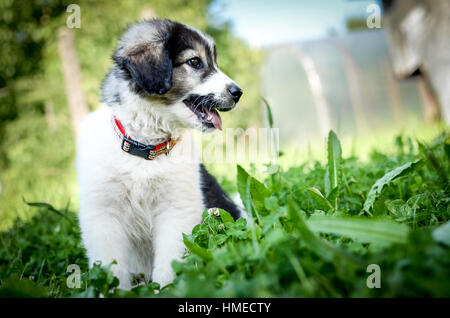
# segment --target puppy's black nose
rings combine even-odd
[[[231,85],[228,89],[228,91],[231,95],[235,103],[237,103],[238,102],[240,98],[243,93],[241,89],[241,88],[236,85]]]

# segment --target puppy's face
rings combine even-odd
[[[237,84],[222,72],[217,65],[217,52],[213,40],[208,36],[192,28],[172,21],[156,19],[142,22],[130,28],[121,39],[121,43],[113,58],[123,75],[129,82],[129,86],[133,92],[150,101],[149,105],[159,105],[158,109],[167,117],[168,116],[181,127],[196,128],[205,131],[216,129],[223,129],[219,111],[228,111],[234,108],[242,95],[242,91]]]

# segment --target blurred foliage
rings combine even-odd
[[[364,30],[371,30],[367,27],[367,23],[365,18],[363,17],[351,17],[346,20],[346,26],[347,30],[351,31]]]
[[[363,30],[368,31],[375,31],[379,29],[375,28],[369,28],[367,25],[367,18],[363,16],[364,17],[357,16],[353,16],[346,19],[346,27],[348,31],[359,31]],[[383,24],[383,20],[381,16],[381,20],[380,22],[382,26]]]
[[[59,0],[47,1],[21,1],[5,0],[0,3],[0,21],[1,31],[0,36],[2,43],[2,47],[0,63],[0,87],[5,87],[10,81],[22,76],[33,74],[40,70],[43,60],[43,49],[47,40],[47,33],[42,28],[49,25],[50,20],[62,14],[70,1]]]
[[[262,57],[260,52],[251,50],[240,40],[232,36],[228,23],[218,24],[214,22],[215,18],[208,13],[209,0],[165,0],[105,1],[83,0],[79,1],[51,0],[1,0],[0,5],[0,39],[2,43],[0,51],[0,230],[8,227],[17,214],[23,217],[28,215],[29,209],[23,209],[22,196],[29,200],[44,200],[61,205],[71,199],[77,205],[77,195],[76,176],[74,167],[75,145],[68,109],[57,43],[57,29],[66,26],[66,19],[71,14],[66,12],[67,4],[78,3],[81,9],[81,29],[73,29],[82,75],[82,84],[89,108],[93,110],[99,107],[99,90],[101,82],[112,64],[111,55],[119,37],[128,25],[140,20],[143,13],[149,9],[159,17],[169,18],[198,28],[209,33],[215,38],[219,54],[219,66],[242,87],[245,92],[238,108],[234,111],[223,115],[224,125],[239,127],[257,126],[259,121],[259,65]]]
[[[26,87],[19,89],[17,83],[19,79],[37,74],[42,71],[44,63],[43,55],[48,36],[46,30],[51,30],[50,21],[63,13],[69,1],[21,1],[5,0],[0,2],[0,40],[2,44],[0,52],[0,140],[5,140],[5,131],[4,126],[6,121],[17,119],[18,115],[31,109],[22,109],[23,104],[16,98],[30,90]],[[8,158],[4,151],[4,147],[0,147],[0,168],[4,166]],[[32,108],[40,108],[37,104]]]

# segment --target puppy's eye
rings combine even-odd
[[[200,69],[202,67],[202,63],[200,59],[198,57],[194,57],[194,58],[189,59],[186,63],[190,66],[196,69]]]

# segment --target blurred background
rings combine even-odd
[[[224,127],[268,127],[267,110],[261,96],[271,105],[275,127],[279,128],[284,164],[291,165],[324,153],[323,144],[329,129],[334,129],[344,143],[344,152],[363,154],[374,147],[386,148],[385,142],[400,132],[422,139],[430,138],[450,122],[450,0],[361,1],[341,0],[304,1],[292,0],[135,0],[131,1],[55,0],[0,0],[0,230],[8,228],[15,217],[27,218],[30,211],[23,201],[44,201],[60,207],[70,204],[71,209],[77,209],[78,195],[75,166],[76,126],[85,114],[99,107],[99,87],[112,62],[110,57],[120,35],[129,24],[145,18],[159,17],[168,18],[199,28],[214,37],[219,53],[218,65],[242,87],[245,93],[235,111],[224,114]],[[78,4],[80,11],[80,26],[72,28],[76,11],[71,4]]]

